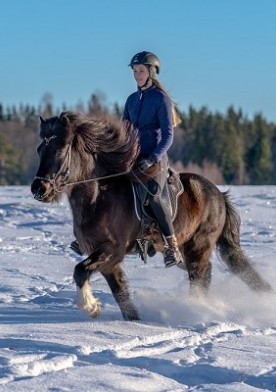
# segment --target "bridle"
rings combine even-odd
[[[65,158],[62,163],[57,173],[55,174],[54,174],[53,178],[37,176],[34,177],[34,180],[38,180],[45,181],[49,182],[53,187],[54,192],[58,193],[62,193],[64,188],[68,183],[66,181],[68,178],[70,171],[71,160],[72,152],[72,145],[71,142],[68,146],[65,156]],[[51,140],[55,139],[58,136],[54,135],[53,135],[48,138],[44,137],[45,146],[48,147]],[[59,189],[57,185],[57,179],[62,176],[63,183],[62,185],[62,189]]]
[[[54,192],[58,193],[62,193],[65,187],[79,184],[102,180],[122,176],[130,173],[131,170],[114,174],[97,177],[91,178],[84,180],[69,182],[66,181],[68,178],[70,171],[71,160],[72,152],[72,144],[70,143],[66,152],[64,160],[60,168],[57,173],[53,177],[53,178],[37,176],[34,177],[34,180],[38,180],[45,181],[49,182],[53,187]],[[57,187],[57,179],[61,176],[64,171],[63,178],[63,182],[61,190]],[[50,138],[44,137],[46,147],[48,147],[50,141],[57,137],[56,135],[52,135]]]

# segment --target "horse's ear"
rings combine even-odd
[[[59,119],[62,125],[67,126],[69,126],[70,122],[70,121],[67,116],[65,112],[62,112],[60,115]]]
[[[47,121],[41,116],[39,116],[41,124],[45,123]]]

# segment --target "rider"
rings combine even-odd
[[[153,179],[144,184],[148,189],[148,197],[151,208],[154,214],[164,239],[164,261],[166,268],[183,262],[181,253],[178,248],[177,241],[172,222],[171,213],[169,208],[162,198],[162,192],[166,186],[168,167],[168,161],[167,152],[173,141],[173,127],[175,124],[176,114],[171,99],[161,84],[156,77],[160,70],[160,62],[157,56],[151,52],[143,51],[136,54],[131,60],[129,65],[133,70],[134,75],[137,85],[137,91],[133,93],[127,98],[124,109],[123,120],[127,123],[131,123],[138,131],[140,143],[140,154],[138,158],[137,165],[140,170],[145,172],[151,167],[159,163],[161,169]]]

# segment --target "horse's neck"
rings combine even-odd
[[[95,210],[97,201],[99,194],[98,184],[95,182],[91,183],[76,185],[71,191],[67,193],[67,195],[72,212],[74,220],[75,222],[83,220],[83,217],[87,216],[91,216]]]

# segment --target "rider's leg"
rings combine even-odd
[[[178,248],[177,241],[174,230],[172,222],[171,213],[169,205],[165,201],[169,196],[165,194],[168,192],[167,186],[167,182],[168,164],[167,156],[164,156],[161,161],[161,169],[159,174],[151,181],[147,183],[148,193],[148,198],[150,205],[158,223],[160,230],[163,235],[165,244],[164,258],[165,266],[167,267],[175,265],[183,262],[182,256]]]
[[[166,268],[183,262],[182,256],[178,248],[176,236],[175,236],[171,218],[171,213],[169,209],[162,201],[161,197],[157,196],[153,197],[149,197],[150,205],[153,212],[157,220],[160,229],[164,237],[165,244],[164,245],[165,250],[164,251],[164,261]]]

